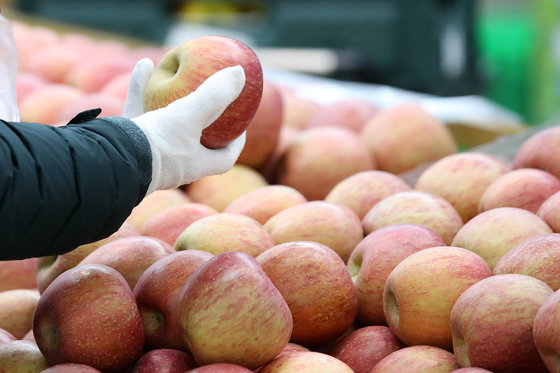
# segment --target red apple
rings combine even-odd
[[[284,105],[283,116],[283,126],[301,130],[308,128],[311,118],[318,109],[320,109],[321,105],[310,99],[303,97],[292,89],[286,86],[280,84],[279,87],[281,91]]]
[[[38,258],[27,258],[29,259],[14,260],[0,261],[0,291],[16,289],[33,289],[37,287],[37,282],[35,274],[37,270],[37,266]]]
[[[112,268],[97,264],[83,264],[68,270],[60,275],[50,284],[42,295],[37,305],[33,321],[33,331],[37,345],[49,363],[53,365],[72,362],[86,364],[104,372],[119,372],[133,364],[142,354],[144,343],[142,321],[129,285],[121,274]]]
[[[60,112],[66,105],[82,96],[84,93],[77,88],[59,83],[50,83],[36,89],[25,97],[19,106],[21,120],[25,122],[32,122],[50,125],[55,125],[59,123],[59,116]]]
[[[9,332],[18,339],[23,338],[32,328],[33,315],[40,297],[39,291],[31,289],[14,289],[0,292],[0,328]]]
[[[556,161],[560,155],[560,126],[557,125],[543,130],[534,134],[524,141],[516,153],[513,162],[513,168],[537,168],[549,172],[560,179],[560,164]]]
[[[224,68],[239,65],[245,70],[245,85],[239,96],[224,112],[219,118],[202,132],[201,143],[208,148],[218,148],[223,147],[243,133],[249,125],[260,103],[263,89],[263,74],[261,65],[255,53],[245,44],[232,38],[221,36],[202,36],[187,41],[167,52],[158,63],[146,86],[145,92],[144,103],[146,110],[154,110],[165,106],[181,97],[188,95],[213,74]]]
[[[100,371],[90,366],[82,364],[72,363],[63,363],[65,364],[60,364],[52,366],[40,372],[42,373],[100,373]]]
[[[550,373],[556,373],[560,372],[560,340],[559,336],[560,330],[560,291],[555,291],[552,295],[547,298],[538,310],[535,316],[532,329],[534,342],[540,356]]]
[[[16,94],[18,105],[20,105],[27,96],[38,88],[49,84],[49,82],[41,77],[33,73],[26,71],[19,71],[16,78]]]
[[[425,345],[418,345],[402,348],[390,354],[383,359],[372,369],[371,373],[392,373],[396,372],[433,373],[447,373],[459,367],[456,359],[454,355],[448,351],[437,347]]]
[[[199,367],[188,371],[190,373],[253,373],[253,371],[240,365],[228,363],[213,363],[215,364],[210,364]]]
[[[187,352],[179,350],[166,348],[162,348],[158,349],[155,349],[145,352],[135,364],[130,373],[152,373],[156,372],[167,373],[183,373],[188,371],[190,372],[198,366],[191,354]]]
[[[144,198],[132,211],[130,215],[126,220],[139,230],[140,230],[145,221],[155,214],[172,206],[185,203],[190,202],[189,198],[182,190],[175,188],[171,189],[155,191]]]
[[[79,113],[86,110],[94,108],[99,108],[102,110],[99,117],[105,117],[122,116],[124,106],[124,102],[118,101],[114,97],[104,93],[98,92],[94,92],[90,93],[87,93],[71,101],[61,108],[57,122],[67,123]]]
[[[553,293],[552,289],[543,282],[529,276],[514,274],[504,274],[491,276],[476,283],[466,290],[457,300],[451,312],[451,329],[453,337],[453,351],[461,367],[477,366],[496,372],[531,373],[548,372],[534,345],[532,328],[537,312],[541,306]]]
[[[492,373],[492,372],[483,368],[475,367],[468,367],[464,368],[461,368],[450,371],[450,373]]]
[[[555,233],[560,233],[560,192],[557,192],[544,201],[540,207],[537,211],[537,215],[547,223],[552,229]]]
[[[313,351],[298,351],[282,355],[265,365],[258,373],[292,373],[296,372],[315,373],[353,373],[353,371],[347,364],[336,358],[327,354]]]
[[[379,112],[379,109],[371,103],[362,99],[345,99],[333,102],[318,108],[311,117],[308,124],[309,127],[324,126],[328,126],[332,125],[345,127],[359,133],[370,119]]]
[[[35,343],[24,341],[17,340],[4,343],[0,343],[0,372],[13,373],[18,373],[41,372],[49,367],[49,364]]]

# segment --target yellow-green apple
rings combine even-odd
[[[287,208],[292,206],[307,202],[307,199],[298,191],[294,188],[283,185],[267,185],[248,192],[240,196],[227,205],[223,211],[229,213],[235,213],[248,216],[256,220],[260,223],[264,225],[270,217]]]
[[[447,156],[432,164],[421,173],[415,184],[415,189],[437,195],[449,201],[459,213],[465,223],[478,214],[478,208],[482,195],[488,186],[494,181],[511,170],[510,166],[504,161],[488,154],[473,152],[465,152]]]
[[[489,185],[482,195],[479,204],[479,212],[499,207],[518,207],[536,213],[541,204],[552,195],[560,190],[560,179],[553,175],[545,171],[532,168],[521,168],[512,170],[501,176]]]
[[[292,241],[314,241],[327,246],[336,252],[345,263],[356,245],[364,238],[360,220],[354,212],[348,207],[324,201],[309,201],[284,209],[273,216],[264,224],[264,228],[270,233],[276,244],[286,243]]]
[[[185,191],[192,201],[205,204],[221,212],[227,207],[227,205],[240,196],[258,188],[268,185],[267,180],[256,170],[247,166],[239,164],[235,164],[230,170],[222,174],[207,176],[197,180],[185,187]]]
[[[371,156],[365,144],[355,132],[345,128],[333,126],[310,128],[299,133],[282,155],[278,165],[276,178],[279,184],[290,186],[298,190],[309,200],[319,200],[324,199],[333,187],[344,179],[358,172],[375,169],[375,160]]]
[[[0,343],[3,343],[15,340],[17,340],[18,339],[11,334],[11,333],[4,329],[0,328]]]
[[[225,146],[244,132],[255,114],[261,100],[263,88],[263,73],[259,59],[252,49],[244,43],[229,37],[210,35],[193,38],[171,49],[164,55],[156,66],[146,85],[144,97],[144,105],[147,110],[154,110],[166,106],[179,98],[186,96],[198,88],[205,80],[218,71],[225,68],[238,65],[242,67],[245,73],[245,85],[239,96],[228,107],[217,120],[202,131],[201,144],[209,148],[220,148]]]
[[[556,161],[560,155],[560,126],[557,125],[538,132],[534,134],[524,141],[514,156],[513,163],[513,168],[535,168],[544,170],[560,178],[560,164]]]
[[[264,366],[258,373],[291,373],[295,372],[316,373],[353,373],[352,368],[340,360],[328,354],[312,351],[297,351],[285,354],[284,354],[273,360]]]
[[[310,127],[335,125],[344,127],[360,133],[364,126],[373,116],[379,112],[379,108],[373,104],[363,99],[342,99],[320,107],[314,112],[309,121],[308,126]]]
[[[450,352],[444,349],[438,347],[426,345],[416,345],[400,349],[390,354],[380,361],[371,371],[371,373],[392,373],[396,372],[405,373],[447,373],[459,367],[455,356]]]
[[[445,246],[445,243],[440,236],[430,229],[418,224],[405,223],[383,227],[370,233],[356,245],[347,263],[347,267],[356,287],[358,298],[358,307],[357,320],[366,325],[385,325],[386,321],[383,309],[383,294],[386,280],[394,268],[406,257],[420,250],[432,247]]]
[[[335,251],[324,245],[317,242],[307,241],[293,241],[277,245],[267,250],[256,258],[258,262],[266,274],[272,281],[287,302],[293,318],[293,331],[291,337],[292,342],[308,347],[323,345],[333,341],[347,331],[354,321],[357,311],[357,294],[345,264]]]
[[[550,373],[556,373],[560,372],[560,340],[559,336],[560,330],[560,291],[557,290],[545,300],[536,313],[532,328],[534,342],[540,356]]]
[[[66,105],[84,94],[78,88],[59,83],[49,83],[36,89],[25,97],[19,106],[21,120],[25,122],[32,122],[50,125],[55,125],[59,123],[59,113]]]
[[[559,266],[560,260],[560,234],[556,233],[549,233],[530,237],[519,243],[509,251],[498,261],[493,270],[493,274],[501,274],[514,273],[526,275],[536,278],[544,282],[548,285],[555,291],[560,289],[560,270]]]
[[[97,264],[83,264],[70,269],[60,275],[50,284],[42,295],[37,305],[33,321],[33,331],[37,345],[48,362],[52,365],[71,362],[89,365],[103,372],[120,372],[134,363],[142,355],[144,344],[142,321],[136,305],[132,291],[123,276],[113,268]]]
[[[465,224],[457,233],[452,242],[452,246],[458,246],[472,251],[484,258],[492,270],[502,256],[518,244],[528,238],[534,236],[545,234],[552,233],[551,228],[541,219],[535,214],[523,209],[512,207],[500,207],[483,212],[479,214]]]
[[[0,292],[0,328],[9,332],[18,339],[23,338],[32,328],[33,315],[40,297],[39,292],[35,289],[16,289]]]
[[[237,162],[257,169],[266,163],[266,162],[272,155],[278,143],[280,135],[280,130],[282,126],[283,105],[282,96],[276,84],[264,79],[262,98],[253,118],[250,122],[247,128],[246,141],[245,145],[239,156]]]
[[[85,257],[78,265],[91,264],[102,264],[114,268],[125,278],[132,290],[140,277],[148,267],[158,260],[170,254],[175,252],[172,246],[166,242],[158,239],[146,236],[132,236],[130,237],[124,237],[105,244],[101,246]]]
[[[143,235],[158,238],[172,245],[174,245],[177,238],[190,224],[204,217],[218,213],[219,212],[209,206],[199,203],[191,202],[189,203],[184,203],[169,207],[153,215],[145,221],[140,230]]]
[[[13,373],[38,373],[42,372],[49,367],[49,364],[35,343],[27,341],[16,340],[4,343],[0,343],[0,372]]]
[[[245,253],[255,257],[276,244],[271,235],[264,227],[264,226],[254,219],[245,215],[222,212],[202,218],[194,222],[185,229],[178,237],[174,246],[175,250],[202,250],[210,253],[216,255],[226,252],[236,251]]]
[[[192,369],[198,368],[198,365],[190,353],[180,350],[169,348],[160,348],[146,351],[134,365],[130,373],[152,373],[156,372],[173,373],[179,373],[192,372]]]
[[[370,209],[362,220],[363,229],[366,235],[380,228],[394,224],[411,223],[423,225],[429,228],[438,234],[448,246],[451,242],[456,234],[463,225],[463,221],[455,208],[445,199],[436,195],[415,190],[410,190],[396,193],[386,197],[381,200]]]
[[[560,233],[560,192],[557,192],[544,201],[537,211],[537,215],[547,223],[552,229],[555,233]]]
[[[309,122],[314,113],[322,106],[316,102],[302,96],[291,88],[280,84],[279,87],[281,91],[284,105],[283,108],[283,125],[289,127],[301,130],[305,129],[309,126]]]
[[[91,243],[80,245],[75,249],[60,255],[47,256],[38,258],[37,272],[36,277],[37,287],[41,294],[55,278],[63,272],[79,264],[83,259],[100,246],[121,238],[140,235],[139,231],[130,223],[125,221],[117,231],[108,237]]]
[[[212,364],[204,365],[188,371],[190,373],[253,373],[254,371],[242,366],[237,364],[225,363],[214,363]]]
[[[454,305],[451,314],[451,329],[453,337],[453,351],[461,367],[477,366],[496,372],[531,372],[538,373],[547,371],[538,353],[533,340],[532,326],[537,312],[543,303],[553,294],[553,290],[543,282],[530,276],[515,274],[492,275],[478,282],[463,292]]]
[[[127,220],[140,231],[141,228],[145,221],[155,214],[172,206],[185,203],[190,202],[189,197],[181,189],[173,188],[174,189],[159,190],[152,193],[145,197],[132,211]]]
[[[397,174],[413,169],[428,162],[433,162],[458,151],[457,145],[448,128],[441,122],[418,105],[412,104],[401,104],[380,111],[367,122],[360,133],[361,137],[366,144],[379,169],[385,171]]]
[[[185,343],[199,365],[205,365],[215,363],[233,363],[252,369],[258,368],[278,355],[289,342],[293,326],[292,316],[289,308],[281,293],[263,270],[254,257],[240,252],[227,252],[215,256],[204,263],[189,277],[179,296],[176,313],[177,321]]]
[[[16,84],[15,88],[17,101],[18,105],[22,105],[21,104],[27,95],[28,95],[38,88],[49,84],[49,82],[37,75],[33,73],[26,71],[18,71],[16,79]]]
[[[482,257],[468,250],[455,247],[443,246],[424,249],[412,254],[401,261],[393,270],[387,278],[384,290],[383,306],[386,320],[393,333],[408,346],[417,345],[428,345],[450,350],[453,346],[450,325],[450,316],[452,308],[459,296],[469,287],[483,279],[492,276],[492,272]]]
[[[37,287],[37,282],[35,274],[37,270],[38,258],[27,258],[29,259],[12,260],[0,261],[0,291],[16,289],[33,289]]]
[[[350,208],[357,214],[360,219],[363,219],[369,210],[378,202],[382,199],[388,196],[400,192],[413,189],[399,176],[384,171],[374,170],[369,170],[356,173],[342,180],[332,188],[325,198],[325,201],[345,205]]]
[[[329,354],[344,362],[353,369],[354,373],[370,373],[376,364],[389,354],[405,346],[401,343],[387,326],[376,325],[378,326],[367,326],[358,328],[336,342]]]
[[[101,373],[98,369],[92,367],[84,364],[74,363],[65,363],[61,364],[58,364],[50,367],[40,372],[42,373]]]
[[[169,348],[187,350],[177,324],[177,320],[175,316],[176,306],[180,293],[187,280],[194,271],[214,255],[205,251],[195,250],[189,250],[172,253],[158,260],[145,270],[134,287],[133,292],[143,323],[146,349]]]

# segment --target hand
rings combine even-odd
[[[218,149],[209,149],[200,144],[201,132],[216,120],[223,112],[239,95],[245,85],[245,75],[243,69],[239,66],[225,68],[209,77],[198,89],[187,96],[173,102],[166,107],[144,113],[143,99],[145,86],[154,69],[153,62],[147,58],[138,62],[132,74],[123,115],[132,119],[143,131],[148,139],[152,154],[152,180],[147,193],[160,189],[168,189],[190,183],[202,177],[226,172],[234,165],[245,143],[245,133],[224,148]]]

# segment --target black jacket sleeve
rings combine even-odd
[[[133,209],[144,197],[151,179],[151,154],[148,141],[142,131],[130,120],[123,118],[103,118],[95,119],[83,116],[77,117],[66,126],[56,127],[33,123],[0,122],[0,260],[9,260],[60,254],[70,251],[82,244],[92,242],[108,236],[117,230]]]

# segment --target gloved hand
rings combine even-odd
[[[209,149],[200,144],[200,140],[203,129],[212,124],[239,95],[245,85],[245,75],[242,67],[238,66],[226,68],[214,74],[189,95],[173,102],[166,107],[144,113],[143,99],[145,87],[154,69],[153,62],[145,57],[137,63],[132,73],[124,109],[124,116],[135,122],[143,131],[148,139],[152,154],[152,180],[147,193],[162,189],[168,189],[190,183],[202,177],[226,172],[234,165],[245,144],[246,135],[244,133],[226,147],[218,149]]]
[[[14,39],[13,28],[9,20],[0,14],[0,119],[14,122],[19,121],[19,112],[17,104],[16,95],[17,57],[17,51]]]

